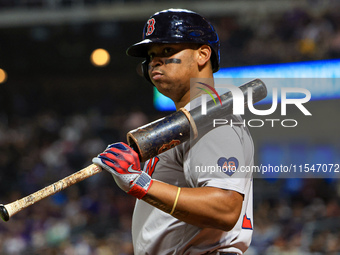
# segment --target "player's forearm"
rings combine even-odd
[[[172,215],[177,218],[190,224],[205,228],[215,228],[225,230],[231,230],[236,223],[241,210],[243,198],[238,192],[231,191],[210,187],[203,187],[201,188],[182,188],[179,195],[176,207]],[[167,213],[172,211],[178,190],[178,187],[157,181],[154,181],[147,194],[143,199],[146,202]]]

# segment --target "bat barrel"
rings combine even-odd
[[[201,106],[197,107],[189,112],[190,114],[196,124],[199,133],[204,129],[204,133],[208,130],[212,128],[214,118],[215,119],[224,118],[229,115],[233,114],[234,104],[234,97],[230,91],[220,96],[222,104],[215,104],[213,100],[207,102],[206,110],[206,114],[203,115],[202,112]],[[263,99],[267,96],[267,90],[265,84],[259,79],[255,79],[239,87],[243,94],[244,104],[246,106],[248,95],[248,89],[252,87],[252,94],[253,104]]]
[[[182,108],[178,111],[163,118],[131,131],[127,135],[127,139],[128,143],[138,154],[142,163],[149,159],[190,139],[196,138],[199,134],[201,135],[212,129],[213,119],[224,117],[233,113],[233,97],[230,91],[220,96],[223,105],[217,104],[215,105],[213,101],[209,101],[207,104],[207,115],[202,115],[200,106],[195,108],[189,112]],[[267,96],[267,90],[265,85],[260,79],[255,79],[239,87],[241,90],[246,104],[248,95],[248,88],[252,88],[253,103],[258,102]]]
[[[191,127],[188,119],[189,113],[185,109],[181,109],[181,110],[139,128],[131,131],[127,135],[127,139],[129,146],[133,148],[138,154],[142,163],[149,159],[165,151],[174,147],[190,138]]]
[[[244,95],[245,100],[245,104],[246,104],[248,93],[248,88],[252,88],[252,99],[253,99],[252,103],[255,103],[260,101],[266,97],[267,95],[267,90],[266,86],[262,80],[258,79],[255,79],[239,87],[243,93]]]

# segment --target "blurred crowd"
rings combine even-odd
[[[246,255],[274,254],[277,255],[289,254],[294,255],[329,254],[334,255],[340,253],[340,207],[339,198],[340,196],[339,181],[334,179],[288,179],[277,181],[255,179],[254,183],[255,196],[261,197],[268,189],[272,193],[270,197],[262,198],[259,202],[255,202],[254,213],[254,230],[252,244]],[[262,191],[259,187],[263,184]]]
[[[8,224],[0,223],[0,254],[96,254],[100,255],[119,254],[132,254],[130,230],[131,217],[135,200],[117,188],[111,175],[106,172],[102,172],[51,197],[43,200],[19,213],[13,217]],[[50,111],[28,118],[21,117],[13,119],[11,124],[4,125],[5,121],[1,122],[0,129],[0,195],[2,203],[8,203],[30,194],[91,164],[91,159],[106,148],[108,142],[126,141],[125,137],[120,136],[120,132],[131,130],[131,125],[136,127],[148,122],[143,113],[136,112],[123,116],[102,116],[97,111],[82,115],[71,115],[67,117],[62,117]],[[110,138],[106,133],[105,129],[110,129]],[[119,127],[119,131],[113,132]]]
[[[221,41],[221,63],[222,67],[292,62],[336,58],[340,58],[340,14],[336,11],[340,6],[340,1],[332,1],[331,7],[321,11],[323,6],[315,7],[321,9],[313,11],[298,9],[294,9],[281,14],[275,13],[264,15],[255,12],[246,16],[238,15],[234,17],[230,16],[223,18],[218,18],[215,22]]]
[[[85,110],[81,113],[71,113],[66,116],[52,109],[45,109],[33,114],[17,114],[11,111],[11,116],[5,111],[0,110],[0,201],[5,204],[14,201],[34,192],[91,164],[91,159],[104,149],[110,143],[118,141],[126,141],[125,132],[154,120],[159,116],[136,110],[126,114],[104,114],[95,109]],[[0,223],[0,254],[11,255],[40,254],[49,255],[59,254],[72,255],[132,255],[130,225],[135,200],[119,189],[110,175],[103,172],[71,187],[20,212],[7,223]],[[302,179],[298,189],[288,191],[290,180],[277,180],[273,183],[269,180],[255,179],[254,234],[252,245],[247,254],[340,254],[340,192],[337,180],[315,179],[317,180]],[[250,64],[262,64],[332,58],[340,58],[340,15],[334,9],[317,16],[297,9],[288,13],[249,24],[243,25],[242,18],[224,18],[217,22],[222,44],[222,66],[230,66]],[[275,187],[277,196],[266,196],[270,187]],[[19,104],[23,101],[12,101]]]

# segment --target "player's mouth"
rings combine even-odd
[[[150,77],[153,78],[151,79],[156,81],[162,78],[163,74],[162,72],[155,70],[151,72]]]

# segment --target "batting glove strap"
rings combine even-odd
[[[130,188],[130,190],[126,193],[139,198],[137,199],[142,199],[147,193],[153,181],[151,177],[147,173],[143,172],[131,183]]]

